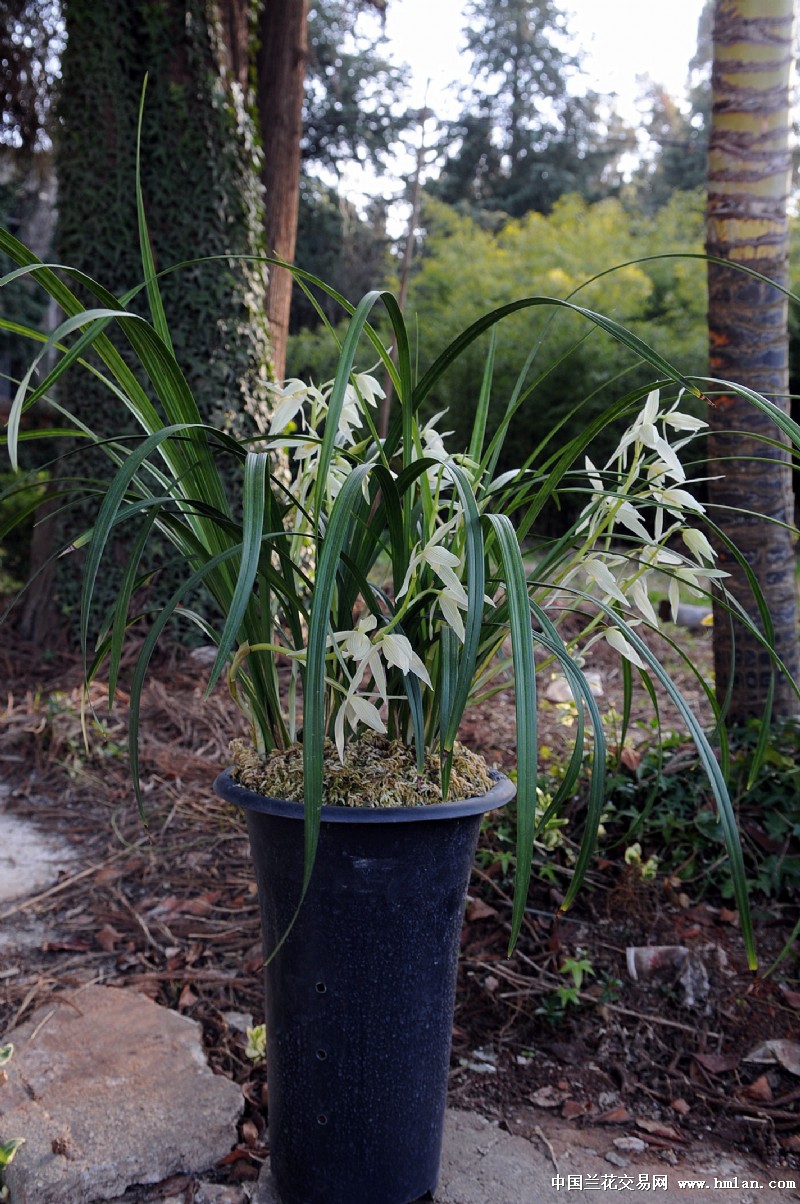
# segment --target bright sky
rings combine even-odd
[[[647,75],[677,97],[683,96],[688,64],[696,48],[697,27],[704,0],[674,0],[661,5],[639,0],[561,0],[560,7],[571,16],[568,27],[574,38],[574,47],[585,57],[585,69],[595,89],[603,93],[618,93],[624,114],[631,118],[637,90],[636,75]],[[463,0],[391,0],[387,8],[386,32],[395,49],[397,59],[411,64],[414,80],[414,103],[422,104],[427,79],[431,81],[428,104],[439,113],[446,86],[466,76],[467,64],[460,52]]]
[[[619,113],[634,126],[637,121],[636,100],[641,89],[636,76],[645,76],[662,85],[678,100],[683,99],[689,63],[696,49],[697,27],[704,0],[672,0],[665,6],[641,0],[558,0],[558,5],[569,17],[570,48],[582,58],[587,85],[603,95],[616,94]],[[468,79],[468,57],[461,52],[464,0],[390,0],[387,6],[385,32],[389,42],[387,53],[393,60],[409,64],[412,74],[411,106],[422,108],[425,101],[439,119],[453,119],[459,111],[455,85]],[[339,183],[356,203],[387,187],[387,181],[378,181],[368,169],[350,164]],[[396,176],[410,177],[414,169],[414,157],[400,153],[387,191],[396,196],[400,186]],[[407,220],[405,204],[390,210],[390,230],[394,237],[401,233]]]

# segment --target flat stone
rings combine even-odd
[[[551,1196],[550,1182],[555,1172],[546,1151],[523,1139],[500,1130],[497,1125],[476,1114],[449,1110],[446,1115],[441,1171],[435,1198],[436,1204],[531,1204],[560,1197]],[[252,1204],[281,1204],[267,1164],[262,1170]],[[582,1198],[582,1194],[572,1192],[570,1199]]]
[[[610,1167],[587,1142],[607,1139],[607,1131],[579,1131],[555,1118],[535,1127],[536,1141],[501,1130],[497,1124],[476,1114],[450,1110],[446,1114],[441,1172],[434,1204],[558,1204],[561,1200],[576,1204],[590,1204],[601,1199],[646,1198],[643,1193],[682,1204],[733,1204],[761,1204],[768,1194],[770,1204],[796,1202],[800,1196],[796,1189],[765,1189],[770,1180],[798,1181],[799,1175],[786,1170],[764,1170],[743,1159],[728,1159],[718,1156],[709,1170],[708,1151],[686,1151],[681,1168],[668,1165],[659,1157],[646,1150],[627,1171]],[[267,1162],[262,1170],[252,1204],[280,1204]],[[741,1186],[759,1181],[763,1188],[732,1193],[729,1188],[715,1188],[715,1176],[720,1179],[722,1167]],[[697,1180],[706,1180],[702,1188]]]
[[[0,1142],[23,1135],[25,1142],[4,1174],[13,1204],[95,1204],[120,1197],[131,1185],[157,1183],[179,1173],[207,1171],[235,1145],[243,1101],[240,1087],[209,1069],[202,1046],[200,1026],[193,1020],[161,1007],[134,990],[89,986],[73,993],[58,995],[23,1025],[1,1038],[14,1044],[15,1052],[7,1068],[9,1081],[0,1089]]]

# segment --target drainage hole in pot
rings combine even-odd
[[[316,1058],[321,1061],[327,1060],[328,1055],[325,1049],[320,1048],[316,1052]]]
[[[319,1125],[323,1126],[327,1125],[328,1121],[327,1117],[324,1113],[320,1113],[317,1117],[317,1121]]]
[[[327,989],[325,983],[319,980],[316,984],[316,991],[321,994],[325,993]]]

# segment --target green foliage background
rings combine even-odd
[[[530,294],[564,299],[580,288],[575,300],[628,326],[688,374],[705,374],[707,358],[705,263],[689,258],[646,259],[651,256],[703,251],[703,196],[699,192],[674,194],[668,204],[652,215],[629,212],[620,201],[611,199],[591,204],[574,194],[561,198],[548,216],[533,212],[493,230],[440,201],[427,199],[424,212],[425,239],[409,291],[407,312],[410,331],[416,330],[418,367],[422,372],[455,335],[487,310]],[[588,325],[575,315],[545,307],[509,318],[499,327],[489,430],[500,421],[529,352],[540,342],[527,381],[539,380],[517,415],[507,444],[508,467],[518,466],[563,418],[561,439],[566,442],[613,398],[647,379],[625,350],[598,331],[586,338]],[[430,413],[446,410],[439,429],[455,431],[452,446],[468,447],[489,342],[482,340],[471,348],[437,386],[434,396],[426,403]],[[292,375],[309,375],[320,383],[331,376],[336,355],[326,332],[305,330],[289,341],[289,370]],[[613,449],[618,434],[609,429],[596,450]],[[586,281],[614,265],[625,265],[583,287]]]

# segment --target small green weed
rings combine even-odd
[[[9,1197],[8,1187],[4,1182],[4,1170],[10,1164],[18,1150],[25,1143],[25,1138],[14,1138],[4,1142],[0,1142],[0,1201],[6,1201]],[[14,1047],[11,1043],[0,1046],[0,1086],[4,1083],[7,1077],[4,1068],[8,1063],[13,1055]]]
[[[477,854],[477,863],[485,871],[497,866],[502,879],[511,879],[516,865],[516,823],[517,819],[515,803],[511,803],[500,812],[489,813],[484,820],[481,844]],[[552,869],[547,856],[564,844],[563,828],[566,822],[563,816],[551,815],[540,829],[534,844],[534,866],[542,877],[551,877]],[[541,787],[537,787],[536,824],[540,825],[552,801],[552,795]],[[509,776],[516,777],[514,771]]]
[[[26,474],[6,471],[0,474],[0,594],[12,594],[17,592],[29,575],[29,555],[31,534],[33,527],[33,505],[44,498],[49,473],[42,471]]]
[[[715,892],[724,899],[733,895],[722,830],[699,760],[682,737],[674,734],[664,739],[661,748],[650,748],[634,771],[617,768],[610,778],[610,801],[604,819],[607,849],[623,846],[626,862],[632,857],[645,873],[653,855],[658,855],[660,871],[694,884],[696,893]],[[756,722],[730,734],[730,793],[738,816],[750,891],[769,899],[791,901],[800,896],[800,725],[793,723],[775,724],[764,759],[752,782],[752,765],[760,730]]]
[[[266,1059],[266,1028],[265,1024],[261,1024],[246,1029],[247,1042],[245,1050],[245,1055],[252,1061],[257,1064],[263,1064]]]
[[[560,965],[560,973],[565,976],[566,981],[556,987],[544,1000],[543,1004],[537,1008],[537,1014],[544,1016],[548,1023],[555,1025],[562,1021],[568,1008],[580,1006],[580,993],[586,978],[595,975],[593,964],[583,949],[577,949],[575,956],[567,956]]]

